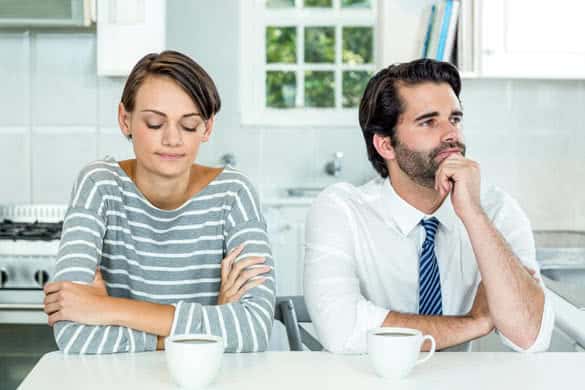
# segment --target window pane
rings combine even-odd
[[[266,0],[266,7],[269,8],[285,8],[294,7],[294,0]]]
[[[296,72],[268,71],[266,75],[266,106],[274,108],[291,108],[295,106],[296,94]]]
[[[371,1],[369,0],[342,0],[341,5],[344,8],[350,8],[348,7],[357,8],[371,8]]]
[[[334,91],[335,87],[334,76],[334,72],[326,71],[305,71],[305,80],[304,84],[305,90],[305,107],[335,107],[335,102]]]
[[[296,63],[296,27],[282,27],[272,26],[266,28],[266,63]]]
[[[373,63],[373,27],[344,27],[342,32],[343,42],[343,46],[342,59],[344,63],[355,64]]]
[[[368,81],[371,75],[370,72],[364,71],[343,71],[342,84],[343,107],[355,107],[359,106],[360,101]]]
[[[304,0],[304,7],[313,7],[328,8],[332,7],[332,0]]]
[[[335,27],[307,27],[304,31],[305,46],[304,50],[305,60],[306,63],[334,63],[335,59]]]

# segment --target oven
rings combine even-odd
[[[15,389],[44,353],[58,349],[55,343],[52,330],[47,324],[47,317],[43,311],[43,286],[53,275],[66,205],[13,205],[0,207],[0,390]]]

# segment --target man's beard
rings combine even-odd
[[[436,156],[447,149],[456,148],[460,149],[463,156],[465,156],[466,150],[465,144],[458,142],[449,142],[443,143],[438,147],[428,152],[421,152],[410,149],[403,144],[397,139],[396,143],[393,147],[395,152],[397,165],[416,183],[427,188],[434,188],[435,184],[435,174],[440,164],[435,161]]]

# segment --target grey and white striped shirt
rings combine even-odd
[[[248,352],[265,350],[269,342],[274,312],[275,288],[273,261],[264,221],[256,192],[247,178],[237,171],[226,168],[202,190],[176,210],[161,210],[150,203],[115,161],[109,158],[91,163],[82,170],[75,184],[63,227],[54,280],[92,283],[97,265],[101,270],[110,296],[128,298],[162,304],[173,304],[176,308],[170,334],[203,333],[218,335],[224,338],[227,352]],[[125,327],[115,326],[91,326],[61,320],[54,327],[55,338],[60,349],[67,353],[106,353],[152,351],[156,349],[157,336]],[[251,256],[266,257],[265,264],[272,267],[263,284],[250,290],[239,302],[216,306],[220,284],[220,263],[226,254],[241,243],[246,245],[236,261]]]

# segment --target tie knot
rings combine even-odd
[[[430,240],[428,241],[434,242],[435,237],[436,233],[439,223],[438,219],[434,217],[433,217],[426,219],[422,219],[420,223],[424,228],[426,233],[426,237],[425,240]]]

